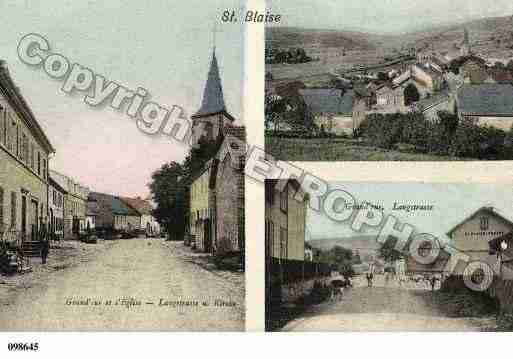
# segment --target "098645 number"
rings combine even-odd
[[[39,343],[35,342],[37,343],[8,343],[8,351],[38,351],[39,349]]]

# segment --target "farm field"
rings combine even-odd
[[[298,161],[459,161],[463,159],[454,157],[425,154],[403,152],[391,150],[360,144],[354,140],[348,139],[318,139],[284,138],[266,136],[265,143],[265,150],[277,160]]]

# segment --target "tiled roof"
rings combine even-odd
[[[513,86],[510,84],[487,84],[473,85],[465,84],[458,89],[458,106],[461,113],[469,115],[486,115],[513,116]]]
[[[430,96],[430,97],[422,99],[415,103],[415,107],[420,111],[424,111],[432,107],[433,106],[449,100],[449,96],[447,93],[443,92],[438,94]]]
[[[109,194],[94,192],[89,193],[89,200],[94,201],[94,200],[98,201],[101,207],[102,204],[108,206],[107,210],[112,211],[113,214],[118,215],[122,215],[139,216],[139,213],[130,207],[128,206],[117,197]]]
[[[126,204],[131,207],[142,215],[143,214],[151,214],[152,208],[150,202],[145,200],[141,198],[120,197],[121,200]]]
[[[354,91],[349,89],[342,97],[342,90],[338,89],[304,89],[299,91],[309,109],[314,113],[348,114],[352,114],[353,107]]]

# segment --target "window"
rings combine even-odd
[[[39,176],[41,173],[41,155],[39,151],[37,153],[37,172]]]
[[[280,209],[284,212],[286,213],[288,208],[288,184],[286,184],[283,190],[280,194]]]
[[[0,230],[5,230],[5,228],[3,228],[4,221],[3,219],[3,215],[4,197],[4,191],[2,187],[0,187]]]
[[[22,135],[22,161],[26,163],[28,166],[29,162],[29,147],[28,138],[26,134],[24,132]]]
[[[14,192],[11,192],[11,220],[10,222],[11,228],[16,227],[16,223],[17,219],[16,220],[17,208],[17,199],[16,192],[12,191]]]
[[[42,171],[42,178],[46,180],[46,159],[43,159],[42,164],[43,162]]]
[[[2,142],[2,144],[6,145],[7,137],[7,122],[6,111],[1,105],[0,108],[0,142]]]
[[[281,227],[280,230],[280,258],[285,259],[287,259],[288,255],[288,250],[287,246],[288,238],[288,230],[285,228]]]
[[[30,166],[34,171],[35,167],[35,160],[34,145],[32,142],[30,145]]]
[[[266,229],[265,236],[266,234],[267,251],[267,255],[272,256],[273,256],[274,242],[274,224],[271,220],[267,220],[266,223]]]
[[[485,231],[489,229],[489,218],[487,217],[481,217],[480,220],[480,229],[483,231]]]

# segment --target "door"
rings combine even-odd
[[[204,251],[209,254],[212,250],[212,246],[211,229],[211,223],[210,219],[206,219],[204,222],[204,228],[203,232],[204,236]]]
[[[38,230],[38,225],[37,227],[38,221],[38,202],[34,200],[31,200],[31,207],[29,217],[28,215],[29,220],[28,225],[28,229],[30,230],[31,236],[35,236]],[[31,240],[36,240],[36,238],[31,238]],[[23,203],[22,206],[23,208]]]

